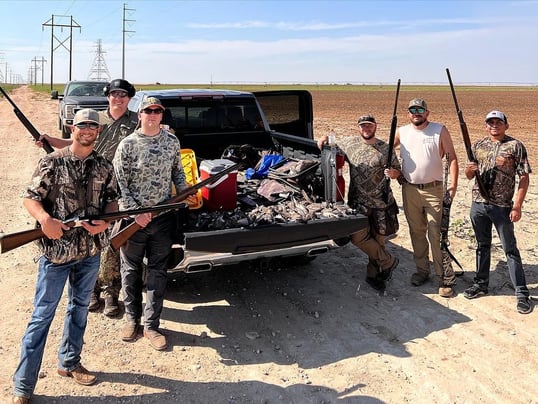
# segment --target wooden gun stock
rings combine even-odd
[[[26,128],[34,139],[35,141],[39,141],[41,135],[28,119],[26,117],[4,90],[1,86],[0,91],[9,103],[13,106],[15,115],[17,116],[20,121]],[[54,150],[47,140],[43,139],[41,141],[43,145],[43,149],[48,153],[54,152]]]
[[[166,204],[178,203],[184,200],[189,196],[195,194],[200,189],[205,186],[212,184],[229,173],[237,169],[245,163],[241,162],[232,165],[208,178],[198,183],[187,188],[180,192],[175,196],[164,202]],[[116,251],[139,230],[142,228],[136,221],[133,221],[110,238],[110,243],[112,247]],[[158,213],[156,212],[152,212],[152,218]]]
[[[40,238],[44,237],[43,231],[39,228],[34,228],[36,229],[26,230],[14,233],[0,235],[0,253],[4,253],[12,250],[18,247]]]
[[[467,155],[468,161],[476,163],[477,161],[472,152],[472,148],[467,126],[464,120],[462,112],[459,107],[450,73],[448,68],[446,68],[446,71],[458,117],[461,131]],[[480,193],[483,198],[487,201],[489,200],[487,189],[481,176],[478,170],[475,173],[475,177],[478,188]]]
[[[400,88],[401,79],[398,79],[395,99],[393,115],[391,123],[391,127],[389,136],[387,160],[384,168],[388,168],[392,167],[392,158],[394,146],[396,129],[397,129],[397,106]],[[384,181],[382,197],[384,202],[388,203],[390,183],[390,178],[386,177]]]

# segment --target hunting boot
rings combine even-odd
[[[111,292],[105,289],[104,293],[104,297],[105,305],[103,313],[107,316],[110,317],[115,317],[119,315],[120,311],[119,303],[117,294]]]
[[[88,308],[89,312],[95,312],[99,310],[100,304],[99,300],[100,292],[100,288],[96,281],[96,283],[92,292],[91,291],[90,302]]]

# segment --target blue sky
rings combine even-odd
[[[9,77],[27,80],[32,66],[42,66],[31,61],[44,58],[43,81],[50,84],[51,40],[51,19],[57,24],[69,25],[71,17],[81,28],[72,30],[73,52],[72,79],[87,79],[95,59],[97,41],[102,40],[105,63],[112,78],[122,77],[123,6],[127,8],[126,36],[125,78],[137,84],[153,83],[394,83],[399,78],[405,83],[446,83],[445,67],[449,67],[455,83],[538,84],[538,54],[535,43],[538,38],[538,1],[487,1],[471,0],[449,1],[359,1],[262,1],[118,1],[114,0],[12,1],[0,0],[0,73]],[[65,82],[69,77],[69,53],[60,43],[69,39],[69,29],[55,27],[54,82]],[[42,72],[38,70],[37,81],[41,82]]]

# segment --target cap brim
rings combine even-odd
[[[139,110],[141,111],[147,108],[153,107],[157,107],[163,110],[165,110],[165,107],[159,104],[148,104],[150,105],[145,105]]]

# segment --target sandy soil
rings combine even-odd
[[[233,268],[195,275],[181,275],[170,279],[161,324],[171,344],[169,351],[157,352],[143,339],[125,344],[117,337],[124,320],[107,318],[101,313],[90,314],[83,353],[83,365],[98,373],[99,383],[85,388],[56,375],[56,350],[60,339],[66,300],[62,301],[49,335],[40,378],[32,403],[162,403],[166,402],[211,403],[538,403],[537,310],[529,315],[518,315],[504,257],[496,239],[489,296],[470,301],[461,292],[472,283],[474,260],[472,233],[468,219],[470,182],[461,176],[458,194],[452,209],[451,249],[466,270],[458,280],[456,298],[440,299],[433,281],[417,288],[409,283],[414,268],[405,218],[400,214],[401,230],[387,247],[400,258],[400,264],[385,294],[380,296],[364,282],[366,257],[350,245],[319,257],[308,265],[291,268],[272,267],[263,269]],[[19,359],[20,341],[32,310],[37,250],[33,244],[0,255],[0,288],[2,295],[0,354],[0,399],[8,402],[12,389],[11,377]],[[4,99],[0,103],[0,182],[2,186],[0,232],[11,232],[30,228],[34,223],[21,205],[21,193],[43,151],[36,148]],[[503,109],[509,117],[513,135],[527,142],[532,164],[536,167],[535,113],[536,89],[508,92],[462,92],[459,100],[473,139],[484,135],[483,118],[490,109]],[[370,111],[378,116],[380,137],[387,138],[393,107],[393,91],[347,93],[314,91],[316,136],[334,126],[339,137],[353,132],[357,116]],[[537,234],[537,187],[532,180],[521,221],[516,228],[531,294],[538,294],[538,259],[535,249]],[[452,133],[461,162],[465,157],[457,119],[449,90],[417,93],[403,90],[400,95],[400,123],[404,122],[406,101],[420,94],[430,103],[431,119],[444,122]],[[57,102],[21,87],[11,97],[40,131],[57,135]],[[395,185],[397,199],[402,206],[399,188]]]

